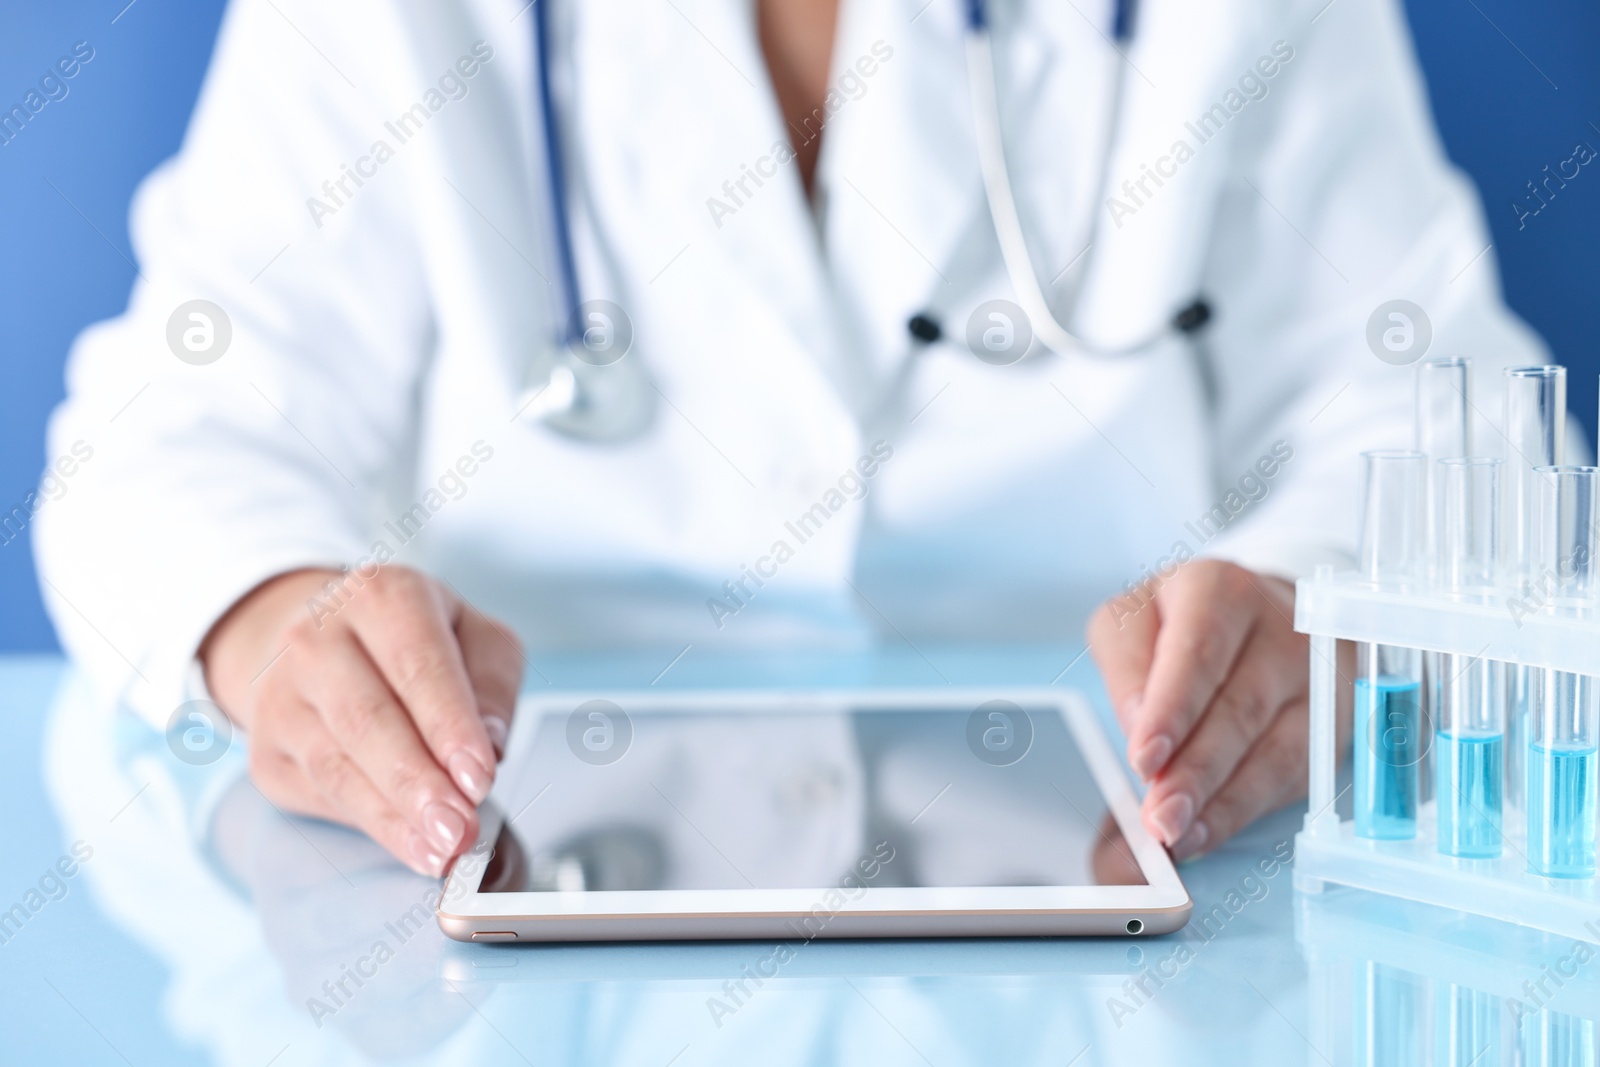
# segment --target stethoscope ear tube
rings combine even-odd
[[[1035,336],[1049,349],[1057,353],[1096,356],[1121,356],[1138,354],[1155,346],[1175,332],[1192,337],[1211,319],[1211,307],[1200,297],[1176,312],[1170,320],[1133,343],[1113,346],[1098,345],[1076,336],[1054,317],[1034,270],[1014,196],[1005,155],[994,69],[992,38],[981,12],[982,0],[969,0],[969,31],[966,42],[969,89],[974,114],[980,165],[986,198],[1007,273],[1020,306]],[[1112,125],[1116,122],[1120,106],[1121,81],[1119,77],[1113,96]],[[1131,14],[1124,15],[1125,4],[1118,4],[1118,18],[1131,20]],[[972,8],[980,9],[976,20],[970,18]]]

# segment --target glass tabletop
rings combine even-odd
[[[0,700],[13,741],[0,754],[0,793],[9,816],[0,863],[0,1061],[21,1063],[290,1065],[385,1062],[501,1064],[908,1064],[1325,1063],[1594,1064],[1600,995],[1594,947],[1343,889],[1298,896],[1289,860],[1303,808],[1278,813],[1181,872],[1197,908],[1180,933],[1154,938],[760,942],[516,946],[462,945],[442,937],[427,905],[438,883],[409,873],[359,833],[278,812],[247,781],[241,742],[201,767],[176,759],[162,735],[99,701],[56,659],[0,659]],[[1082,649],[924,649],[920,652],[721,661],[663,653],[575,657],[537,665],[552,689],[751,686],[861,687],[929,684],[1073,686],[1105,704]]]

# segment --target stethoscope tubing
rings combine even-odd
[[[538,93],[549,196],[557,264],[563,290],[562,299],[567,313],[558,327],[563,345],[571,343],[578,328],[578,313],[581,302],[566,197],[566,171],[551,86],[550,55],[549,0],[534,3],[534,23]]]
[[[1173,335],[1191,333],[1209,318],[1209,310],[1199,299],[1166,323],[1132,343],[1113,346],[1099,345],[1077,336],[1056,319],[1033,268],[1006,161],[994,57],[986,0],[964,0],[967,70],[985,195],[1008,277],[1035,337],[1054,353],[1101,357],[1129,356],[1145,352]],[[556,269],[566,314],[557,326],[556,364],[536,401],[524,404],[526,418],[547,419],[581,409],[589,400],[573,371],[570,347],[578,338],[581,301],[567,203],[566,172],[551,83],[549,0],[534,5],[536,75]],[[1110,178],[1112,147],[1120,117],[1125,78],[1119,69],[1112,79],[1112,99],[1096,204],[1102,199]],[[1113,39],[1119,47],[1132,40],[1135,0],[1114,0]],[[1087,254],[1091,255],[1100,226],[1097,213],[1089,226]]]

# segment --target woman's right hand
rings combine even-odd
[[[368,578],[355,571],[300,570],[273,577],[239,600],[212,629],[199,651],[209,688],[220,707],[250,736],[250,773],[263,795],[281,808],[357,827],[419,873],[439,876],[452,858],[471,847],[478,832],[476,807],[488,793],[509,729],[524,663],[519,643],[510,630],[465,604],[447,585],[416,570],[386,564]]]

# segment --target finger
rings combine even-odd
[[[387,804],[399,812],[447,858],[465,846],[476,825],[474,803],[462,795],[425,746],[411,720],[355,638],[343,631],[326,637],[313,661],[298,663],[302,695],[319,724],[301,727],[308,739],[318,740],[327,733]],[[309,740],[297,744],[295,751],[304,752]]]
[[[441,875],[452,853],[442,852],[382,795],[330,732],[323,730],[312,738],[301,753],[300,764],[307,778],[332,808],[338,821],[357,827],[418,873],[436,877]]]
[[[373,583],[374,597],[360,602],[362,610],[352,624],[359,639],[411,718],[428,749],[474,805],[480,803],[489,791],[496,762],[490,738],[482,722],[454,629],[462,611],[460,602],[435,582],[416,572],[398,568],[383,572],[384,578]]]
[[[1228,677],[1189,736],[1149,790],[1142,805],[1145,821],[1163,842],[1171,846],[1185,834],[1198,814],[1231,774],[1285,705],[1304,695],[1304,648],[1295,648],[1297,635],[1284,635],[1274,629],[1262,626],[1253,632]]]
[[[503,757],[525,663],[520,643],[508,629],[479,612],[469,604],[464,607],[456,628],[464,664],[478,703],[478,708],[497,760]]]
[[[1124,732],[1131,732],[1136,721],[1140,695],[1146,683],[1160,627],[1159,614],[1152,603],[1154,591],[1147,585],[1134,592],[1109,599],[1092,616],[1087,628],[1086,639]]]
[[[1134,770],[1147,780],[1160,771],[1180,748],[1230,672],[1258,616],[1259,594],[1252,590],[1245,570],[1229,564],[1190,565],[1156,594],[1161,621],[1149,677],[1140,702],[1138,718],[1129,734],[1129,748],[1136,758]]]
[[[1187,834],[1172,847],[1174,860],[1182,860],[1219,845],[1258,818],[1304,795],[1307,787],[1307,738],[1308,722],[1305,704],[1297,703],[1285,709],[1258,740],[1234,774],[1206,806]]]
[[[307,816],[354,827],[367,833],[386,850],[419,873],[432,875],[436,866],[436,853],[413,828],[396,828],[380,804],[364,803],[359,795],[344,801],[335,787],[326,792],[313,781],[308,767],[316,764],[315,758],[301,759],[291,752],[257,736],[250,749],[250,773],[259,793],[279,812]],[[288,717],[299,720],[291,724],[296,749],[308,750],[331,743],[331,735],[326,733],[314,711],[301,703],[300,709]],[[404,822],[396,811],[392,816]]]

